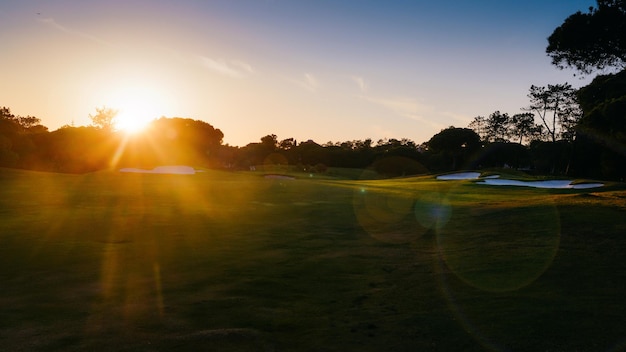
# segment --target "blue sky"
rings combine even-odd
[[[530,86],[569,82],[578,87],[589,82],[553,67],[545,54],[546,38],[569,15],[594,5],[596,1],[352,1],[308,0],[130,1],[55,1],[27,0],[0,3],[0,78],[0,104],[21,115],[35,115],[53,130],[65,124],[87,125],[96,107],[105,106],[120,110],[120,120],[178,116],[204,120],[225,132],[225,143],[242,146],[272,132],[281,138],[312,139],[320,143],[358,139],[408,138],[421,143],[447,126],[465,127],[476,115],[487,115],[496,110],[513,114],[529,103],[526,95]]]

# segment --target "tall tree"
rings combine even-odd
[[[502,113],[499,111],[495,111],[486,118],[482,116],[475,117],[468,127],[473,130],[480,136],[482,141],[487,142],[508,142],[512,137],[521,144],[524,138],[528,140],[536,128],[534,124],[534,115],[531,113],[518,114],[511,116],[507,113]]]
[[[570,127],[574,125],[580,119],[581,111],[576,98],[576,91],[569,83],[550,85],[546,87],[532,86],[528,95],[531,105],[525,109],[534,113],[538,116],[550,137],[550,141],[554,142],[558,139],[565,137]]]
[[[584,74],[588,74],[597,70],[612,73],[598,76],[587,86],[580,89],[577,94],[583,113],[579,121],[568,122],[568,130],[575,128],[578,134],[574,164],[577,173],[588,176],[622,179],[626,176],[626,124],[624,112],[626,105],[626,0],[597,0],[597,8],[591,7],[587,13],[578,12],[568,17],[560,27],[556,28],[548,40],[549,44],[546,51],[556,66],[561,68],[570,67],[578,70]]]
[[[578,95],[584,114],[577,127],[580,138],[580,156],[579,169],[586,176],[620,179],[626,178],[626,70],[614,75],[601,75],[597,77],[587,86],[580,89]],[[600,172],[599,176],[593,172]]]
[[[279,147],[279,143],[276,135],[274,134],[270,134],[272,135],[267,135],[261,138],[261,143],[269,152],[273,152]]]
[[[11,112],[10,108],[6,107],[2,106],[4,107],[0,107],[0,119],[6,119],[13,120],[15,117],[15,115],[11,113]]]
[[[111,131],[113,130],[118,112],[118,111],[104,106],[101,108],[96,108],[96,114],[92,115],[90,114],[89,116],[94,126],[104,130]]]
[[[588,74],[596,70],[603,70],[613,68],[620,70],[626,68],[626,0],[597,0],[597,8],[590,7],[588,13],[577,12],[569,16],[562,25],[555,29],[548,39],[547,53],[552,59],[552,63],[559,68],[571,67],[576,69],[584,74]]]
[[[15,150],[15,141],[18,137],[20,128],[15,118],[8,107],[2,107],[0,110],[0,166],[14,166],[19,158],[18,154]]]
[[[33,116],[15,116],[8,107],[0,107],[0,164],[7,166],[28,167],[28,162],[35,147],[33,140],[33,134],[47,132],[47,127],[40,124],[40,119]]]
[[[487,120],[487,131],[488,141],[493,142],[505,142],[508,134],[508,127],[510,123],[510,116],[506,113],[502,113],[499,111],[495,111],[494,113],[490,114]]]
[[[470,123],[467,127],[471,129],[480,136],[481,140],[486,142],[488,140],[487,119],[483,116],[476,116]]]
[[[288,139],[284,139],[278,143],[278,148],[281,150],[286,150],[284,151],[290,150],[296,147],[297,147],[297,141],[293,138],[286,138]]]
[[[35,126],[40,124],[41,120],[39,118],[32,116],[28,115],[30,116],[19,116],[17,117],[17,121],[23,128],[27,130]]]
[[[428,142],[428,146],[430,151],[441,154],[447,161],[453,171],[464,161],[477,150],[479,149],[481,144],[480,137],[477,133],[470,129],[464,128],[449,127],[434,135]]]
[[[525,113],[514,114],[511,118],[509,129],[509,136],[516,139],[519,144],[522,144],[524,140],[529,140],[533,135],[537,133],[538,127],[534,121],[534,114],[529,112]]]

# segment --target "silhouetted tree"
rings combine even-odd
[[[581,112],[576,96],[576,91],[569,83],[550,85],[546,87],[540,87],[532,85],[528,95],[531,104],[525,110],[535,113],[539,118],[543,126],[549,135],[552,142],[564,137],[572,136],[571,130],[580,118]]]
[[[582,74],[589,74],[594,71],[622,71],[616,74],[598,76],[587,86],[580,89],[577,95],[583,115],[579,122],[570,124],[569,128],[577,131],[573,169],[579,174],[586,176],[623,179],[626,175],[626,124],[624,112],[626,108],[626,73],[622,70],[626,69],[626,0],[597,0],[597,6],[589,8],[587,13],[577,12],[568,17],[560,27],[556,28],[548,40],[546,51],[552,59],[553,64],[560,68],[569,67],[579,70]]]
[[[595,70],[604,70],[608,68],[615,68],[620,70],[626,67],[626,0],[597,0],[597,8],[590,7],[588,13],[577,12],[569,16],[562,25],[555,29],[548,39],[547,53],[552,59],[552,63],[559,68],[571,67],[578,70],[584,74],[588,74]]]
[[[490,114],[487,120],[487,141],[494,142],[503,142],[507,140],[508,133],[508,129],[510,122],[510,116],[506,113],[502,113],[499,111],[495,111],[494,113]]]
[[[240,148],[237,152],[236,163],[238,167],[244,169],[254,167],[258,165],[262,165],[265,158],[268,154],[263,146],[259,143],[250,143]]]
[[[327,149],[312,140],[308,140],[299,144],[297,150],[299,159],[303,165],[313,165],[322,164],[328,166],[331,160],[331,157]]]
[[[109,168],[111,160],[119,144],[107,131],[92,126],[82,127],[70,127],[43,134],[35,138],[37,147],[33,157],[30,161],[30,167],[34,169],[71,173],[81,173],[95,171]]]
[[[197,164],[207,166],[216,166],[220,165],[218,158],[218,152],[223,140],[223,134],[221,130],[215,128],[210,124],[204,121],[178,117],[172,118],[163,117],[156,120],[152,121],[146,129],[146,138],[149,138],[143,143],[150,143],[151,145],[143,148],[144,151],[150,149],[154,158],[156,158],[160,164],[167,163],[178,163],[194,165]]]
[[[573,152],[573,143],[563,140],[559,140],[555,142],[551,141],[548,142],[536,140],[530,143],[530,152],[534,170],[539,173],[546,174],[568,174]]]
[[[616,74],[597,76],[589,85],[580,89],[578,94],[580,103],[584,114],[578,126],[577,151],[579,157],[577,161],[576,170],[585,175],[616,179],[626,178],[626,70]]]
[[[238,165],[238,161],[237,157],[239,153],[240,149],[239,147],[226,144],[219,147],[218,150],[218,158],[221,164],[221,167],[225,169],[235,169]]]
[[[435,153],[440,153],[444,158],[448,160],[446,168],[450,168],[454,171],[473,154],[479,149],[481,145],[480,136],[472,130],[467,128],[463,128],[449,127],[436,134],[427,142],[429,150]]]
[[[510,120],[509,135],[517,140],[518,144],[522,144],[524,140],[529,140],[535,135],[539,132],[537,126],[534,121],[534,114],[527,112],[529,113],[522,113],[513,115]]]
[[[0,110],[0,166],[7,166],[11,167],[16,165],[19,155],[15,150],[14,146],[19,134],[20,128],[19,124],[15,121],[15,115],[13,115],[8,107],[2,107]]]
[[[39,124],[41,119],[31,116],[15,116],[7,106],[0,109],[0,165],[12,167],[27,167],[27,161],[30,157],[30,154],[34,151],[35,147],[31,138],[31,134],[47,132],[47,128]]]
[[[118,111],[113,109],[109,108],[103,106],[102,108],[96,108],[96,114],[92,115],[90,113],[89,117],[92,121],[92,125],[101,129],[108,131],[112,131],[114,127]]]
[[[268,152],[272,152],[276,150],[277,149],[279,144],[278,141],[277,136],[274,134],[270,134],[272,135],[267,135],[261,138],[261,144],[266,148]]]
[[[297,141],[294,140],[294,138],[289,138],[283,140],[278,143],[278,148],[286,151],[296,147],[297,145]]]
[[[19,116],[17,117],[17,121],[20,126],[26,130],[28,130],[38,125],[40,125],[41,120],[39,118],[32,116],[28,115],[30,116]]]
[[[502,142],[493,142],[485,145],[476,161],[476,163],[482,167],[499,167],[526,168],[531,166],[531,160],[529,150],[528,148],[518,143]]]
[[[488,141],[488,129],[487,125],[488,125],[487,119],[483,116],[476,116],[470,123],[467,127],[471,129],[479,135],[482,141]]]
[[[398,139],[393,138],[389,139],[379,140],[374,148],[373,147],[375,160],[371,163],[371,167],[379,174],[389,177],[404,176],[427,173],[428,169],[423,164],[424,160],[423,156],[418,150],[417,145],[411,140],[406,138]]]

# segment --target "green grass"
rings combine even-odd
[[[84,175],[65,175],[0,169],[0,349],[10,351],[200,351],[480,351],[484,350],[541,351],[620,351],[626,347],[626,188],[619,183],[593,190],[555,190],[477,185],[469,181],[438,181],[430,176],[384,180],[359,180],[358,171],[340,171],[341,177],[299,177],[294,180],[268,180],[259,173],[206,172],[193,175],[146,175],[103,172]]]

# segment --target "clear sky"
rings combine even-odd
[[[292,137],[300,141],[312,139],[319,143],[371,138],[409,138],[420,144],[447,126],[466,127],[476,115],[486,116],[496,110],[514,114],[529,103],[526,96],[530,86],[570,82],[575,88],[589,83],[552,66],[545,52],[548,36],[569,15],[579,10],[586,11],[596,1],[568,0],[475,0],[411,0],[391,1],[355,0],[111,0],[100,1],[54,0],[4,0],[0,2],[0,106],[8,106],[14,114],[38,116],[51,131],[65,124],[88,125],[95,108],[104,106],[120,110],[120,119],[170,117],[185,117],[203,120],[224,131],[224,143],[242,146],[268,134],[276,134],[280,140]]]

